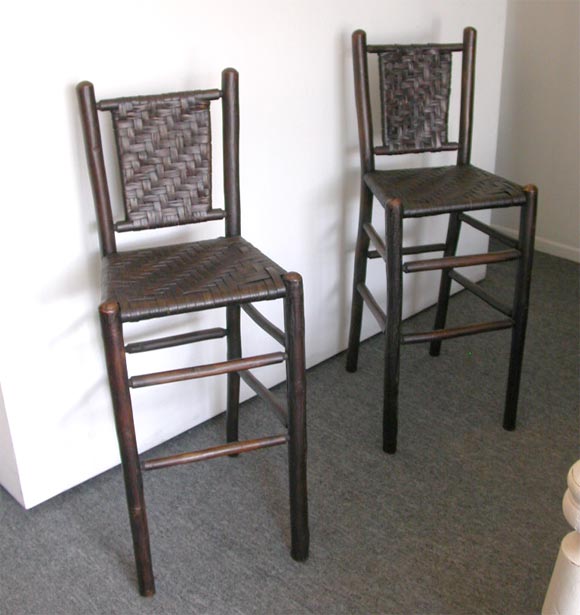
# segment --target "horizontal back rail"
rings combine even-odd
[[[194,98],[200,101],[209,101],[221,99],[222,91],[218,89],[212,89],[208,90],[199,90],[149,95],[128,97],[123,97],[104,99],[97,102],[97,109],[101,111],[111,111],[118,108],[121,105],[129,102],[140,101],[149,102],[162,101],[169,98],[176,98],[181,99]]]
[[[463,43],[441,44],[428,44],[398,44],[376,45],[367,45],[365,50],[369,53],[381,53],[400,49],[409,50],[425,50],[434,49],[441,52],[463,52]]]
[[[384,146],[375,146],[373,149],[375,155],[399,155],[421,153],[433,153],[447,151],[457,151],[459,148],[459,144],[455,142],[448,142],[436,147],[406,148],[399,148],[394,151]]]

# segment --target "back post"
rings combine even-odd
[[[232,68],[226,68],[222,73],[222,106],[223,140],[224,178],[224,192],[226,216],[226,237],[237,236],[241,235],[240,210],[239,157],[239,113],[238,72]]]
[[[106,174],[98,115],[93,84],[87,81],[82,81],[76,88],[79,105],[90,179],[97,217],[100,247],[103,256],[116,252],[116,244],[110,198]]]
[[[461,87],[461,100],[459,134],[459,145],[457,161],[457,165],[470,165],[471,153],[472,129],[473,119],[474,94],[475,72],[476,30],[471,27],[464,28],[463,39],[462,68]]]
[[[363,175],[374,170],[373,133],[369,88],[366,34],[364,30],[356,30],[352,36],[353,61],[356,105],[358,126],[360,154],[361,158],[361,171]]]

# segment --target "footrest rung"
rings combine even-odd
[[[213,328],[187,333],[126,344],[125,349],[127,353],[136,353],[171,347],[213,339],[221,338],[227,336],[227,331],[222,328]]]
[[[459,216],[460,220],[468,224],[474,228],[510,247],[518,249],[519,244],[518,240],[512,238],[482,222],[462,212]]]
[[[239,373],[241,379],[257,394],[276,415],[285,427],[288,427],[287,409],[283,403],[265,386],[249,371],[244,371]]]
[[[518,259],[521,255],[520,251],[516,250],[505,250],[488,253],[463,256],[452,256],[433,259],[428,259],[404,263],[403,270],[406,273],[443,269],[450,269],[454,268],[497,263]]]
[[[438,243],[436,244],[427,244],[412,246],[402,247],[402,255],[419,254],[429,252],[434,252],[445,251],[446,247],[446,243]]]
[[[367,223],[363,225],[363,228],[370,240],[376,248],[376,252],[385,260],[386,246],[384,242],[372,224]]]
[[[512,309],[507,305],[497,299],[485,291],[480,286],[453,270],[449,272],[449,277],[461,285],[467,290],[475,295],[495,309],[501,312],[508,317],[512,317]]]
[[[230,443],[197,451],[148,460],[141,462],[142,469],[146,471],[165,468],[177,465],[182,465],[195,462],[207,460],[229,455],[233,455],[279,445],[286,444],[288,440],[288,434],[279,435],[260,438],[256,439]]]
[[[425,332],[405,334],[401,335],[401,343],[406,344],[429,342],[436,340],[448,339],[505,329],[513,327],[514,323],[512,319],[473,324],[461,327],[434,330]]]
[[[259,326],[272,337],[281,345],[285,347],[285,333],[275,325],[256,308],[251,304],[243,304],[241,307],[246,314]]]
[[[359,283],[357,286],[357,290],[369,308],[371,312],[377,321],[382,331],[384,331],[386,326],[386,315],[368,288],[364,283]]]
[[[216,363],[180,369],[135,376],[129,379],[129,385],[134,388],[163,384],[229,373],[236,372],[283,362],[286,358],[286,354],[282,352],[276,352],[252,357],[237,359]]]

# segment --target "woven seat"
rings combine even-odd
[[[520,205],[524,205],[526,198],[521,186],[473,166],[467,165],[416,169],[408,169],[388,171],[375,171],[365,174],[364,180],[380,203],[385,207],[390,200],[397,198],[401,200],[403,217],[416,217],[449,213],[457,211],[466,211]]]
[[[474,28],[465,28],[462,44],[367,45],[365,32],[359,29],[352,36],[355,86],[361,165],[361,182],[359,224],[356,244],[347,370],[353,372],[357,370],[363,309],[366,304],[378,322],[385,338],[383,424],[383,451],[394,454],[397,447],[398,422],[400,345],[412,343],[429,342],[431,356],[439,355],[443,339],[506,329],[512,329],[510,361],[503,424],[505,429],[515,429],[528,308],[538,190],[533,184],[524,187],[470,164],[473,105],[475,46],[476,34]],[[441,277],[434,328],[430,331],[406,333],[401,329],[403,274],[441,269]],[[499,320],[452,327],[446,327],[451,281],[456,282],[503,315]],[[507,302],[492,296],[457,269],[479,265],[492,265],[507,261],[518,261],[513,298]],[[455,166],[380,170],[375,169],[375,156],[451,151],[458,152]],[[449,219],[447,236],[422,245],[403,247],[404,219],[445,214]],[[520,231],[517,239],[509,237],[467,213],[478,210],[516,206],[520,211]],[[481,254],[456,255],[461,224],[467,224],[500,242],[507,248]],[[462,55],[460,120],[458,143],[450,142],[448,126],[453,53]],[[382,144],[375,145],[367,59],[369,53],[378,56]],[[385,262],[387,285],[386,313],[366,284],[367,261],[378,257]],[[373,201],[375,197],[383,207],[385,232],[382,236],[373,225]],[[404,256],[431,253],[442,253],[434,258],[404,260]]]
[[[142,472],[249,452],[278,445],[288,445],[291,556],[300,562],[308,558],[309,540],[306,471],[306,430],[304,321],[302,279],[298,273],[287,272],[240,236],[238,73],[231,68],[222,72],[221,89],[110,99],[96,102],[93,85],[84,81],[77,86],[89,171],[97,216],[102,258],[102,300],[99,309],[112,402],[123,469],[140,594],[150,597],[155,590]],[[142,459],[138,453],[130,389],[218,375],[227,373],[226,442],[206,449],[153,459]],[[125,355],[226,337],[227,345],[225,361],[145,374],[129,375]],[[225,237],[151,248],[118,251],[115,233],[189,224],[225,219]],[[226,326],[124,344],[124,331],[132,322],[225,307]],[[238,440],[240,381],[260,395],[282,424],[280,433],[249,440]],[[113,218],[100,133],[99,112],[110,112],[116,141],[124,216],[120,221]],[[210,102],[222,101],[224,192],[224,210],[212,207],[212,152]],[[281,346],[281,351],[247,357],[242,354],[240,315],[242,309]],[[286,403],[266,388],[250,370],[286,362]],[[282,299],[284,304],[284,331],[260,313],[253,303]]]
[[[123,322],[140,320],[226,306],[233,302],[242,303],[283,298],[286,292],[282,277],[286,272],[270,259],[241,237],[231,237],[185,244],[115,253],[103,258],[103,301],[114,299],[119,303]]]

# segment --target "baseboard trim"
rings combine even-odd
[[[573,247],[541,237],[536,234],[535,243],[535,249],[558,257],[580,263],[580,248]],[[500,225],[491,225],[497,230],[511,237],[517,237],[517,233],[514,229]]]

